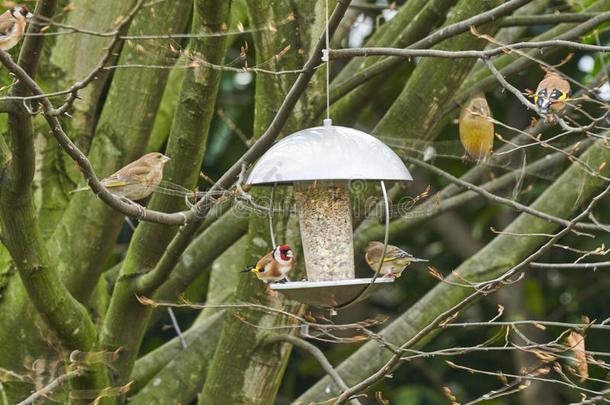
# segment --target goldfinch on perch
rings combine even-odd
[[[154,152],[145,155],[133,162],[125,166],[112,175],[102,180],[101,184],[105,186],[109,191],[118,197],[134,201],[145,199],[152,193],[162,180],[163,174],[163,168],[165,164],[170,158],[158,152]],[[74,190],[73,192],[78,192],[88,190],[89,186]]]
[[[33,17],[33,15],[26,6],[16,6],[11,8],[4,13],[0,15],[0,50],[8,51],[18,43],[24,34],[27,23],[27,21]]]
[[[565,107],[565,101],[568,97],[570,92],[570,87],[569,82],[556,73],[551,71],[549,71],[538,85],[534,98],[535,103],[539,109],[540,113],[544,114],[557,113]]]
[[[380,273],[385,277],[398,278],[406,267],[410,265],[413,262],[427,262],[427,260],[417,258],[397,247],[388,244]],[[373,241],[368,244],[365,255],[365,259],[370,268],[375,272],[378,270],[382,253],[383,252],[384,244],[378,241]]]
[[[469,156],[478,161],[482,160],[492,152],[494,137],[494,125],[491,120],[492,114],[485,97],[483,93],[477,93],[470,98],[465,106],[461,110],[459,118],[459,134],[461,143]]]
[[[260,259],[258,261],[255,266],[249,266],[241,272],[254,272],[258,278],[266,283],[275,282],[282,280],[287,279],[287,274],[295,267],[295,258],[292,249],[287,245],[281,245],[276,247],[270,252]]]

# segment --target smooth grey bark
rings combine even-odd
[[[208,366],[216,348],[216,344],[221,331],[225,311],[217,310],[215,314],[191,327],[184,335],[187,344],[187,348],[182,348],[180,339],[174,339],[140,359],[136,364],[132,378],[136,383],[135,389],[144,382],[149,381],[137,394],[129,398],[129,403],[142,405],[155,404],[186,404],[194,399],[205,379]],[[164,364],[159,372],[151,376],[148,372],[155,369],[157,364]]]

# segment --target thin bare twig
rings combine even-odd
[[[422,49],[429,48],[448,38],[459,34],[469,30],[473,26],[478,26],[495,20],[510,13],[520,7],[529,2],[531,0],[511,0],[486,12],[477,15],[467,19],[439,29],[428,36],[407,47],[406,49]],[[342,82],[333,86],[331,93],[331,102],[333,102],[368,80],[376,76],[385,72],[401,63],[403,59],[400,57],[389,57],[369,67],[358,72]]]
[[[519,211],[525,212],[534,216],[566,226],[570,225],[570,221],[548,214],[507,198],[501,197],[490,192],[483,188],[467,182],[452,175],[434,166],[413,157],[406,156],[404,159],[410,162],[445,178],[453,183],[478,193],[489,200],[510,206]],[[581,230],[593,230],[597,231],[602,230],[596,224],[576,224],[575,228]]]
[[[76,369],[59,376],[46,386],[30,395],[29,397],[22,401],[16,405],[32,405],[36,403],[36,401],[44,397],[53,391],[66,381],[80,376],[82,375],[82,370]]]
[[[45,114],[53,116],[60,116],[66,113],[71,108],[73,103],[78,97],[78,91],[85,87],[96,78],[99,73],[103,70],[107,63],[112,57],[113,53],[121,40],[120,37],[126,31],[140,9],[143,5],[145,0],[138,0],[127,16],[123,18],[115,31],[111,41],[108,46],[104,55],[96,67],[83,79],[75,83],[68,89],[63,92],[69,96],[61,106],[56,109],[50,109],[45,112]]]
[[[510,85],[489,59],[485,58],[483,61],[490,71],[496,78],[504,88],[508,90],[516,96],[519,100],[524,105],[529,109],[538,112],[538,108],[525,97],[522,92],[515,88],[514,86]]]
[[[529,26],[532,25],[542,25],[572,22],[584,22],[596,17],[600,13],[590,12],[583,12],[581,13],[565,13],[549,14],[508,16],[502,19],[499,23],[499,27]]]
[[[402,48],[380,47],[373,47],[338,49],[333,49],[329,51],[330,58],[341,59],[357,57],[380,56],[389,56],[406,58],[425,57],[447,58],[451,59],[468,58],[488,58],[509,53],[513,50],[524,49],[541,49],[553,47],[559,47],[591,52],[601,52],[605,53],[610,51],[610,47],[605,46],[585,44],[566,40],[550,40],[546,41],[541,41],[521,42],[510,44],[502,45],[498,47],[484,50],[466,50],[454,51],[434,49],[418,49]]]
[[[276,24],[269,23],[262,27],[258,27],[247,29],[243,29],[232,31],[197,33],[160,34],[150,35],[145,34],[139,35],[127,35],[121,34],[119,28],[111,31],[104,32],[85,29],[72,25],[57,22],[49,18],[45,18],[40,16],[35,16],[36,23],[40,24],[39,21],[45,23],[46,27],[53,26],[66,30],[65,31],[47,32],[49,31],[26,34],[23,36],[58,36],[76,34],[80,34],[104,38],[115,37],[118,35],[119,40],[143,41],[164,39],[168,40],[185,39],[216,38],[221,37],[243,35],[242,34],[270,31],[275,31],[279,27],[295,21],[294,15],[290,14],[284,19]],[[150,7],[146,3],[140,7],[143,8]]]
[[[42,97],[40,101],[44,109],[43,115],[47,122],[53,135],[60,145],[78,165],[92,190],[109,206],[126,215],[138,218],[160,223],[177,225],[187,223],[187,216],[181,212],[170,214],[155,211],[145,210],[137,204],[132,202],[128,203],[121,200],[114,195],[100,183],[89,160],[76,146],[70,139],[64,131],[60,122],[56,115],[49,114],[46,112],[56,110],[47,97]],[[15,63],[7,52],[0,50],[0,62],[11,72],[15,74],[22,84],[28,88],[33,94],[43,95],[44,93],[35,81],[19,66]]]
[[[580,220],[588,215],[601,199],[610,192],[610,184],[601,193],[595,196],[584,210],[569,221],[567,226],[556,234],[555,237],[550,240],[535,252],[497,278],[484,282],[478,283],[474,292],[452,307],[444,311],[432,320],[427,326],[423,328],[399,348],[401,351],[412,346],[418,342],[425,336],[440,325],[446,324],[457,316],[459,310],[463,309],[481,296],[492,292],[501,287],[511,277],[516,273],[542,255],[559,239],[567,234]],[[374,373],[349,389],[340,394],[334,405],[338,405],[344,403],[347,398],[366,389],[381,379],[402,361],[400,354],[395,353],[383,366]]]
[[[336,370],[335,370],[322,351],[312,344],[295,336],[283,334],[277,334],[267,337],[266,342],[270,344],[277,342],[286,342],[298,347],[310,353],[318,362],[324,370],[341,390],[347,390],[348,387]],[[356,399],[350,399],[349,402],[353,405],[361,405],[361,402]]]
[[[591,269],[595,270],[598,268],[610,267],[610,260],[605,262],[580,263],[544,263],[534,262],[530,264],[531,267],[538,268],[546,268],[569,269]]]

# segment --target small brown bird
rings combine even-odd
[[[258,278],[266,283],[287,279],[287,274],[295,267],[295,259],[292,249],[287,245],[281,245],[276,247],[270,252],[259,260],[254,266],[249,266],[241,272],[254,272]]]
[[[26,6],[16,6],[11,8],[1,15],[0,16],[0,49],[5,51],[9,50],[17,44],[24,34],[27,23],[33,16],[33,15]]]
[[[535,103],[539,109],[540,113],[544,114],[557,113],[565,107],[565,101],[568,97],[570,92],[570,86],[568,81],[555,72],[549,71],[538,85],[534,99]]]
[[[410,265],[413,262],[427,262],[427,260],[415,258],[410,254],[397,247],[388,244],[380,273],[385,277],[398,278],[406,267]],[[368,244],[365,255],[365,259],[370,268],[375,272],[378,270],[381,256],[383,251],[384,243],[377,241],[373,241]]]
[[[469,156],[478,161],[482,161],[492,152],[494,137],[494,123],[489,119],[493,116],[483,93],[477,93],[469,99],[467,104],[462,108],[459,118],[459,134],[461,143]]]
[[[119,197],[134,201],[141,200],[149,196],[161,182],[163,175],[163,168],[165,164],[170,158],[158,152],[154,152],[145,155],[133,162],[125,166],[112,175],[102,180],[101,183],[112,193]],[[89,186],[74,190],[73,192],[78,192],[88,190]]]

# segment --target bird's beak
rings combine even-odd
[[[538,100],[537,104],[539,108],[541,113],[548,113],[551,105],[551,100],[548,98],[544,97],[540,97]]]
[[[411,260],[411,262],[428,262],[429,260],[417,258],[413,258],[409,260]]]
[[[28,12],[25,17],[28,20],[32,19],[34,15],[30,12]]]
[[[163,158],[163,162],[167,162],[167,161],[171,160],[171,158],[167,156],[164,156]]]
[[[257,270],[256,266],[248,266],[247,268],[239,272],[242,272],[240,273],[254,272],[258,272],[258,268]]]

